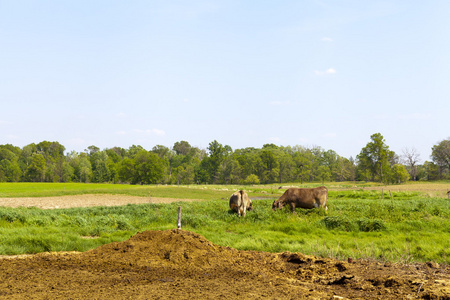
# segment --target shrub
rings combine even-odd
[[[360,231],[366,232],[379,231],[384,230],[387,228],[386,227],[383,220],[377,219],[368,219],[365,218],[357,220],[357,224]]]
[[[253,174],[252,174],[248,176],[247,176],[244,181],[244,184],[249,185],[255,184],[259,184],[260,182],[260,181],[257,175]]]
[[[12,223],[16,221],[23,223],[25,223],[26,219],[27,218],[23,215],[19,213],[12,211],[3,211],[5,212],[0,212],[0,219],[6,221],[10,223]]]
[[[354,225],[351,221],[344,217],[340,216],[328,216],[324,218],[323,217],[322,221],[326,227],[326,228],[331,229],[340,229],[346,231],[352,231],[356,230]]]

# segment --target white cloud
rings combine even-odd
[[[321,38],[321,41],[326,42],[333,42],[333,39],[332,39],[328,37],[325,37]]]
[[[330,68],[324,71],[321,71],[315,70],[314,73],[319,76],[322,76],[335,74],[337,73],[336,69],[332,68]]]

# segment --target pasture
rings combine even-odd
[[[372,183],[333,183],[326,184],[329,190],[328,212],[321,209],[309,210],[297,209],[294,215],[288,209],[272,212],[271,205],[286,189],[276,186],[140,186],[101,184],[76,184],[0,183],[0,254],[7,255],[53,251],[85,251],[113,241],[124,241],[134,234],[147,230],[160,230],[176,228],[178,207],[182,206],[182,229],[199,233],[215,244],[245,250],[276,252],[290,251],[319,256],[345,259],[349,257],[375,259],[381,261],[408,262],[432,261],[449,264],[450,260],[450,202],[446,195],[450,183],[424,183],[382,187]],[[148,199],[148,203],[117,206],[76,207],[64,209],[41,209],[34,207],[24,207],[14,208],[2,206],[2,200],[20,197],[58,197],[82,195],[113,195],[136,196]],[[254,210],[247,213],[246,218],[240,218],[228,209],[229,195],[240,188],[245,188],[254,204]],[[180,199],[170,203],[152,203],[151,197]],[[304,184],[303,187],[314,187],[322,184]],[[184,199],[198,199],[203,201],[188,202]],[[283,184],[284,188],[296,184]]]

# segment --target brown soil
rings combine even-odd
[[[117,206],[131,204],[154,203],[167,203],[179,201],[202,201],[195,199],[184,199],[145,197],[123,195],[101,194],[79,195],[57,197],[40,197],[18,198],[0,198],[0,206],[15,207],[36,207],[44,209],[68,208],[77,207],[108,206]]]
[[[147,231],[136,235],[124,242],[107,244],[96,249],[82,253],[45,253],[12,257],[0,259],[0,299],[218,299],[418,299],[450,299],[450,267],[430,263],[426,264],[404,265],[371,261],[356,261],[352,263],[288,252],[278,254],[250,251],[241,251],[213,244],[200,235],[187,231],[173,229],[164,231]]]
[[[84,253],[70,252],[43,253],[35,255],[5,256],[0,257],[0,299],[213,299],[412,299],[450,299],[450,266],[433,263],[406,265],[363,260],[350,262],[286,252],[277,254],[252,251],[241,251],[215,245],[198,234],[181,230],[147,231],[136,235],[124,242],[108,244]],[[79,196],[40,198],[0,199],[0,205],[19,206],[34,206],[44,208],[63,208],[81,206],[123,205],[129,203],[149,203],[149,198],[107,195],[85,195]],[[167,203],[181,199],[151,198],[152,202]]]

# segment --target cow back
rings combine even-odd
[[[328,191],[325,186],[315,188],[290,188],[275,202],[278,203],[279,201],[278,207],[282,207],[289,204],[301,208],[306,208],[308,209],[322,207],[326,208]]]

